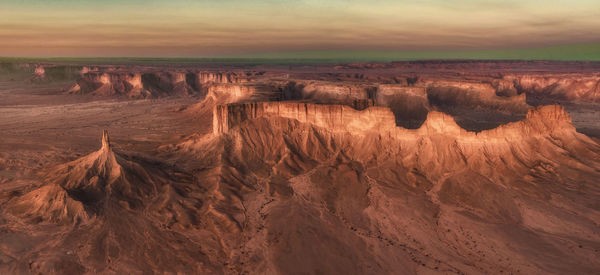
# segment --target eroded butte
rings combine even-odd
[[[596,274],[600,267],[600,63],[431,61],[334,65],[176,64],[123,63],[117,64],[1,63],[0,73],[0,274],[164,273],[211,274]]]

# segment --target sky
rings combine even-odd
[[[293,52],[351,52],[476,51],[525,49],[587,44],[600,45],[600,0],[324,0],[204,0],[176,0],[164,1],[142,0],[0,0],[0,56],[88,56],[185,57],[246,56]]]

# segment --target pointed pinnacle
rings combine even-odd
[[[103,130],[102,141],[102,149],[109,149],[111,148],[110,141],[109,137],[108,132],[107,130]]]

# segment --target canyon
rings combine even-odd
[[[126,61],[95,64],[91,62],[42,62],[0,61],[0,218],[0,273],[19,274],[174,273],[259,274],[595,274],[600,268],[600,66],[599,62],[465,61],[429,61],[338,64],[159,63]]]

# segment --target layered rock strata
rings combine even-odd
[[[360,132],[374,129],[381,130],[390,129],[395,127],[394,116],[389,108],[377,107],[371,107],[361,111],[355,109],[348,106],[340,105],[325,105],[304,103],[288,102],[256,102],[252,103],[247,103],[220,105],[214,106],[213,117],[213,133],[216,134],[226,133],[230,129],[239,125],[248,120],[263,117],[280,117],[298,120],[298,121],[329,129],[333,131],[347,131],[351,132],[360,131]]]

